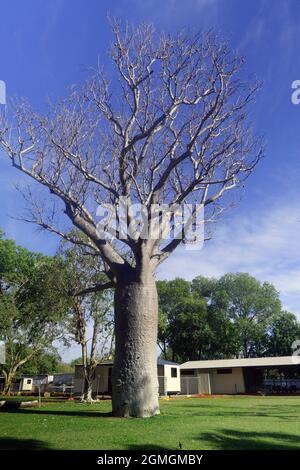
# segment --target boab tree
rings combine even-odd
[[[51,105],[48,113],[42,115],[32,111],[29,105],[23,102],[15,108],[13,119],[3,115],[0,140],[13,165],[49,190],[50,194],[45,202],[55,199],[60,202],[53,210],[46,213],[45,204],[33,213],[32,220],[44,228],[65,237],[67,236],[55,221],[59,206],[69,220],[89,238],[91,246],[100,251],[109,285],[115,286],[115,361],[113,373],[113,413],[118,416],[146,417],[159,413],[156,356],[157,324],[157,295],[154,276],[158,265],[168,258],[184,238],[162,239],[160,231],[149,239],[134,231],[121,239],[106,237],[97,229],[96,206],[107,203],[118,209],[121,199],[126,201],[128,225],[134,224],[133,203],[143,203],[143,215],[156,227],[163,215],[160,211],[153,217],[151,208],[156,204],[164,203],[172,207],[197,201],[205,207],[205,219],[212,220],[227,203],[225,196],[229,190],[240,186],[253,170],[261,156],[262,150],[260,139],[253,135],[247,117],[247,109],[258,88],[258,84],[243,81],[241,73],[242,60],[231,53],[227,46],[210,32],[191,37],[183,32],[174,36],[155,33],[151,25],[124,28],[117,22],[113,24],[114,41],[111,50],[112,67],[108,67],[107,75],[100,67],[80,89],[73,88],[66,99],[55,105]],[[174,224],[177,217],[169,217]]]

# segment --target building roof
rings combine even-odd
[[[161,358],[157,358],[157,365],[171,365],[178,366],[179,364],[175,362],[166,360]]]
[[[108,360],[104,360],[97,364],[98,365],[112,365],[114,364],[113,360],[109,359]]]
[[[163,358],[157,358],[157,365],[170,365],[179,366],[179,364],[175,362],[162,359]],[[113,361],[111,360],[105,360],[97,364],[97,366],[102,366],[104,365],[113,366]],[[76,364],[75,367],[82,367],[82,364]]]
[[[281,357],[269,357],[257,358],[235,359],[210,360],[196,361],[189,361],[182,364],[180,368],[184,370],[193,369],[200,369],[223,368],[246,367],[270,367],[283,366],[300,365],[300,356],[285,356]]]
[[[113,361],[111,360],[105,360],[103,361],[98,363],[97,366],[97,367],[102,366],[113,366]],[[84,366],[81,364],[75,364],[75,371],[77,368],[81,368]]]
[[[57,378],[66,377],[70,377],[74,376],[74,372],[66,373],[68,372],[64,373],[64,372],[62,373],[56,373],[50,374],[48,375],[52,375]]]

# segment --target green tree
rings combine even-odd
[[[263,355],[266,347],[266,336],[268,328],[272,321],[273,317],[281,311],[281,304],[278,292],[270,283],[266,282],[262,283],[253,277],[246,273],[230,273],[221,277],[217,282],[214,289],[211,301],[211,308],[217,311],[221,311],[233,322],[239,352],[244,357],[254,357]]]
[[[169,343],[174,355],[174,359],[182,362],[189,360],[205,359],[207,351],[213,340],[213,332],[208,321],[207,305],[205,300],[195,300],[191,298],[185,298],[177,303],[172,313],[170,320],[170,332]]]
[[[20,374],[29,374],[33,375],[59,373],[59,367],[61,362],[61,358],[58,352],[54,347],[50,349],[43,351],[39,354],[34,356],[18,370]]]
[[[68,363],[62,362],[60,362],[57,367],[57,373],[74,373],[74,369],[76,369]]]
[[[0,230],[0,291],[3,292],[11,291],[14,285],[20,285],[29,278],[37,262],[43,259],[43,255],[37,253],[33,253],[22,247],[17,245],[13,240],[7,239],[4,236],[4,232]]]
[[[291,355],[293,351],[292,346],[293,342],[300,339],[300,326],[295,315],[289,312],[285,311],[281,311],[272,318],[268,333],[267,340],[267,349],[266,354],[269,356],[287,356]]]
[[[190,283],[182,278],[177,278],[170,281],[157,281],[157,285],[159,309],[158,334],[158,344],[165,359],[174,359],[174,356],[170,347],[170,336],[171,332],[170,323],[170,319],[175,308],[180,301],[191,296],[190,287]]]
[[[79,357],[78,357],[72,360],[69,365],[71,365],[69,366],[73,368],[71,369],[75,369],[75,366],[78,365],[82,365],[82,356],[81,356]]]
[[[160,315],[159,322],[159,345],[165,358],[181,361],[196,359],[212,359],[241,356],[249,357],[290,354],[293,341],[299,336],[299,329],[295,315],[281,311],[281,304],[278,293],[272,285],[266,282],[262,283],[246,273],[229,273],[217,279],[198,276],[190,282],[182,279],[176,279],[172,281],[158,281],[158,286]]]
[[[183,362],[188,360],[211,359],[226,357],[235,354],[237,346],[232,323],[221,309],[212,308],[211,302],[215,280],[199,277],[190,282],[179,278],[171,281],[161,281],[157,283],[159,298],[160,317],[159,322],[159,345],[165,358]]]
[[[2,371],[5,377],[4,393],[9,393],[13,379],[19,371],[21,367],[51,346],[54,340],[63,339],[66,333],[64,326],[67,314],[70,306],[64,288],[65,267],[61,260],[34,254],[18,246],[10,240],[6,240],[2,238],[0,242],[0,283],[1,287],[0,294],[0,335],[6,339],[6,363],[2,367]]]
[[[203,276],[198,276],[192,280],[191,283],[191,291],[193,295],[194,298],[205,299],[209,303],[211,302],[215,288],[216,290],[217,279],[213,278],[207,278]]]

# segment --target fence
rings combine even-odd
[[[68,385],[64,384],[55,386],[55,385],[50,384],[44,389],[49,393],[58,394],[67,395],[71,397],[73,396],[74,390],[74,385]]]
[[[200,374],[197,376],[181,376],[181,394],[186,395],[211,394],[211,390],[210,375],[208,374]]]
[[[283,378],[279,379],[265,379],[262,384],[262,386],[266,393],[271,393],[275,394],[280,393],[299,393],[300,389],[300,379],[286,379]],[[262,387],[258,387],[259,389]]]
[[[43,394],[46,392],[55,395],[61,395],[68,396],[72,397],[74,393],[74,384],[64,384],[64,383],[57,385],[37,382],[33,383],[32,388],[25,391],[22,387],[22,379],[18,379],[12,383],[11,388],[11,393],[14,394],[19,393],[24,395],[28,395],[33,394],[31,395]],[[4,389],[4,381],[0,381],[0,395]]]

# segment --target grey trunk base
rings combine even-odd
[[[118,283],[115,293],[115,322],[116,348],[114,365],[112,377],[113,403],[113,415],[121,417],[149,417],[159,414],[157,367],[157,335],[158,307],[156,287],[153,276],[149,275],[143,282],[133,279],[128,279]]]

